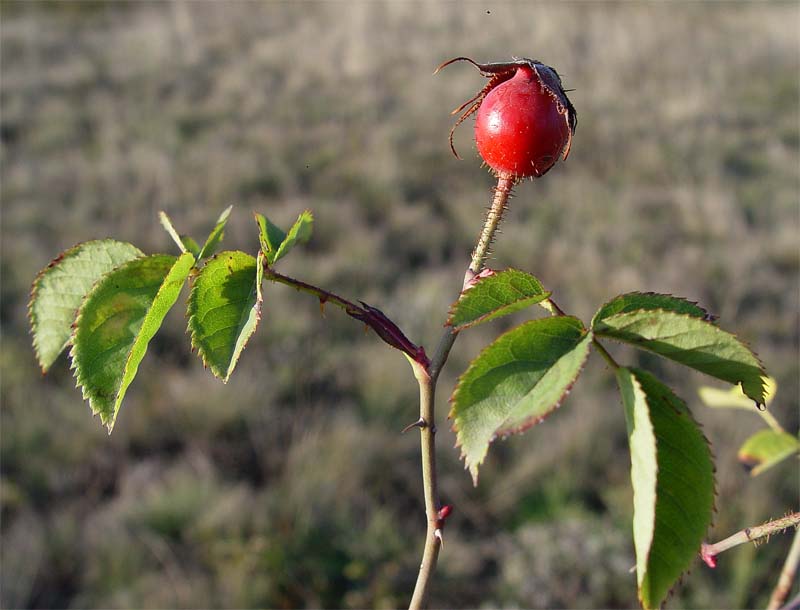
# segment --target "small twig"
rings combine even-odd
[[[413,361],[418,362],[424,366],[428,366],[428,360],[424,349],[410,341],[399,327],[380,310],[363,302],[358,305],[336,294],[321,288],[276,272],[264,262],[264,279],[270,281],[293,287],[297,290],[313,295],[318,298],[321,307],[328,303],[338,306],[349,316],[364,323],[375,331],[384,342],[406,354]]]
[[[321,304],[330,303],[341,308],[349,315],[359,312],[365,312],[362,308],[348,300],[329,291],[296,279],[284,275],[265,265],[264,274],[264,279],[270,281],[283,284],[294,288],[299,291],[307,293],[316,296],[319,300]]]
[[[716,556],[723,552],[742,544],[755,541],[783,531],[791,527],[797,527],[800,522],[800,512],[794,512],[783,517],[758,526],[746,528],[714,544],[702,543],[700,555],[703,561],[712,568],[716,566]]]
[[[784,603],[791,589],[794,582],[800,560],[800,531],[796,531],[788,554],[777,583],[771,595],[767,608],[767,610],[778,610]],[[799,595],[796,601],[800,601]]]

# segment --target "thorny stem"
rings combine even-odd
[[[783,531],[791,527],[797,527],[800,523],[800,512],[794,512],[783,517],[758,526],[746,528],[714,544],[702,543],[700,555],[704,562],[711,567],[716,567],[716,555],[742,544],[755,541]]]
[[[300,291],[315,295],[319,300],[321,310],[328,301],[343,309],[347,315],[366,324],[373,329],[384,342],[407,355],[411,361],[427,366],[429,361],[422,347],[417,346],[408,339],[400,328],[380,310],[361,301],[361,305],[357,305],[331,292],[307,283],[281,274],[273,270],[265,261],[263,272],[266,280],[291,286]]]
[[[442,532],[443,520],[439,518],[439,504],[435,457],[435,389],[438,378],[457,336],[457,332],[447,327],[426,370],[415,364],[414,369],[420,388],[420,421],[422,470],[427,526],[424,550],[415,588],[409,608],[416,610],[427,606],[431,580],[442,544]],[[468,269],[465,275],[464,286],[483,269],[494,236],[506,207],[515,179],[509,176],[500,175],[492,202]]]
[[[362,311],[362,308],[346,299],[326,290],[299,280],[281,274],[268,267],[265,266],[264,273],[264,279],[278,283],[293,287],[298,290],[315,296],[319,299],[321,306],[326,303],[330,303],[343,309],[346,313],[350,314]]]
[[[767,610],[778,610],[784,603],[792,587],[800,560],[800,531],[796,531],[786,559],[777,583],[771,595],[767,608]]]

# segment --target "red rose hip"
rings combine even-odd
[[[479,153],[488,166],[499,176],[516,180],[526,177],[538,177],[547,172],[560,157],[567,158],[576,123],[576,112],[566,95],[556,71],[538,61],[527,59],[515,59],[511,62],[503,63],[478,64],[467,58],[456,58],[440,67],[459,60],[466,60],[475,65],[490,81],[479,93],[454,112],[459,112],[470,106],[460,117],[453,130],[470,115],[477,111],[475,130],[476,143]]]
[[[512,79],[502,83],[488,93],[478,109],[475,130],[477,148],[482,158],[496,173],[520,177],[540,176],[550,169],[563,152],[571,136],[565,113],[559,110],[559,103],[543,86],[537,74],[529,67],[519,67]]]

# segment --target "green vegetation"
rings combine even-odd
[[[153,219],[160,208],[195,235],[226,205],[263,211],[283,227],[308,207],[320,220],[306,256],[286,258],[287,271],[382,307],[417,342],[438,336],[443,320],[431,318],[454,300],[490,185],[472,159],[452,160],[446,140],[458,74],[427,75],[438,62],[462,50],[489,59],[529,53],[559,66],[581,118],[570,160],[541,181],[518,188],[495,251],[496,264],[527,268],[584,319],[611,295],[643,287],[696,299],[753,347],[784,388],[796,387],[798,372],[798,135],[796,6],[490,6],[422,4],[338,5],[95,4],[90,12],[55,10],[51,5],[2,4],[2,321],[0,458],[2,469],[1,605],[64,607],[402,606],[415,579],[424,514],[418,485],[418,439],[398,433],[416,414],[416,391],[402,360],[332,307],[323,312],[305,296],[274,286],[261,311],[270,321],[250,341],[227,388],[207,374],[186,347],[186,319],[170,311],[126,397],[122,424],[111,438],[90,421],[61,358],[42,381],[29,346],[25,306],[31,279],[52,254],[85,239],[113,235],[151,251],[175,252]],[[453,450],[455,436],[440,426],[442,499],[453,504],[433,604],[449,607],[487,605],[629,607],[636,605],[627,436],[612,382],[599,363],[589,364],[583,382],[542,428],[493,447],[475,490]],[[799,488],[782,463],[751,481],[735,462],[736,449],[757,428],[745,419],[690,404],[718,458],[715,532],[726,533],[793,507]],[[764,603],[789,541],[777,540],[755,553],[747,546],[728,554],[713,574],[698,565],[669,604],[676,606],[748,607]],[[484,345],[520,319],[513,314],[469,331],[454,351],[439,387],[448,388]],[[644,353],[626,350],[624,360],[654,371],[687,399],[700,379]],[[225,247],[253,251],[252,220],[242,213],[229,219]],[[771,404],[789,430],[797,430],[797,397],[788,392]],[[646,398],[631,407],[646,416]]]

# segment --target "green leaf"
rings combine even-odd
[[[259,238],[261,249],[267,257],[268,262],[271,262],[271,257],[286,238],[286,233],[283,231],[262,214],[256,213],[255,218],[259,228]]]
[[[750,473],[753,477],[758,475],[776,464],[800,451],[800,441],[790,434],[769,429],[764,429],[749,437],[738,451],[738,458],[741,462],[754,467]]]
[[[300,214],[276,252],[273,259],[270,264],[272,264],[287,254],[293,248],[296,243],[305,243],[311,238],[313,223],[313,215],[309,210],[305,210]]]
[[[195,262],[194,256],[187,252],[178,257],[163,255],[155,255],[134,259],[105,275],[88,294],[79,310],[71,355],[76,378],[93,411],[111,431],[127,389],[135,376],[149,342],[160,327],[167,313],[175,302]]]
[[[458,300],[451,306],[449,318],[446,323],[457,331],[524,309],[549,297],[550,293],[545,291],[539,281],[533,275],[514,269],[508,269],[482,278],[473,285],[464,290]]]
[[[658,310],[669,311],[711,321],[712,317],[708,312],[691,301],[670,295],[651,293],[633,292],[616,297],[601,307],[595,315],[590,326],[594,329],[598,323],[611,316],[632,311],[647,311]]]
[[[659,309],[629,311],[594,320],[593,329],[596,334],[632,344],[640,348],[646,349],[717,378],[734,384],[741,383],[744,393],[758,404],[763,404],[765,399],[764,368],[752,351],[733,335],[698,317]]]
[[[260,320],[262,301],[259,281],[261,277],[256,259],[248,254],[237,251],[224,251],[209,261],[195,279],[189,300],[189,328],[193,345],[198,351],[204,363],[218,377],[227,382],[237,363],[241,353]]]
[[[170,218],[164,211],[159,211],[159,219],[163,227],[167,232],[182,252],[186,252],[187,249],[181,237],[176,230]]]
[[[313,223],[313,216],[309,210],[305,210],[299,216],[289,231],[285,233],[260,213],[255,215],[259,228],[259,238],[262,250],[265,254],[267,262],[271,265],[287,254],[298,242],[302,243],[307,242],[311,235]]]
[[[714,408],[737,408],[753,412],[754,408],[753,401],[742,393],[741,386],[737,386],[723,390],[718,388],[707,386],[701,386],[698,391],[701,399],[707,406]],[[777,391],[777,384],[774,378],[767,376],[765,379],[765,406],[769,406],[773,400]]]
[[[672,587],[689,566],[697,554],[711,522],[714,503],[713,463],[708,443],[683,402],[669,389],[648,373],[637,369],[618,368],[617,377],[625,410],[631,456],[631,477],[634,495],[633,528],[639,598],[644,608],[653,608],[661,605]]]
[[[37,359],[45,374],[59,355],[71,342],[72,325],[81,302],[97,280],[121,264],[144,255],[139,249],[128,243],[108,239],[82,243],[64,252],[39,273],[33,283],[29,307],[29,316],[33,337],[33,344]]]
[[[202,259],[212,256],[215,252],[224,235],[224,230],[233,206],[229,206],[220,214],[214,227],[208,237],[197,258]]]
[[[575,381],[587,357],[592,338],[577,318],[558,316],[526,322],[502,335],[479,355],[460,378],[453,395],[450,416],[454,421],[454,429],[457,433],[457,442],[476,485],[479,467],[485,458],[490,443],[497,437],[522,432],[541,420],[558,406]]]
[[[185,250],[192,253],[198,261],[200,260],[199,256],[201,251],[201,249],[197,242],[190,236],[186,235],[182,235],[180,238]]]
[[[178,246],[182,252],[190,252],[198,260],[200,260],[201,249],[195,240],[191,237],[187,235],[179,235],[171,220],[164,211],[160,211],[159,216],[161,224],[173,240]]]

